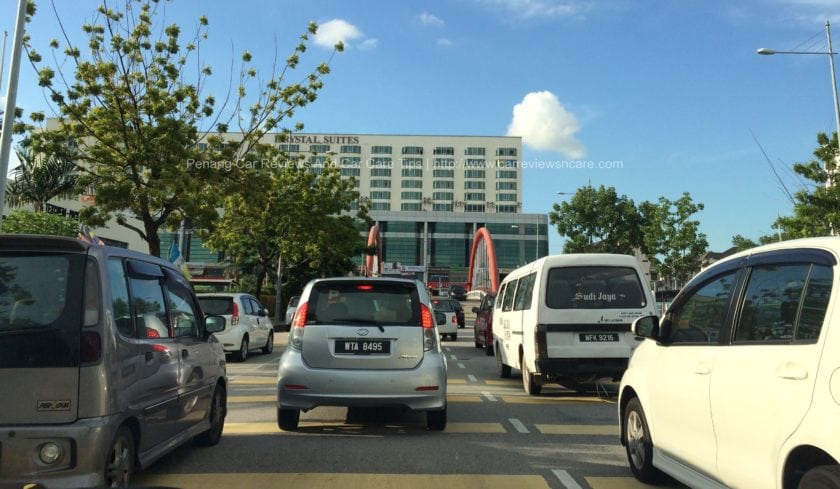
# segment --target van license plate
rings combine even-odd
[[[581,333],[579,336],[581,342],[618,342],[619,338],[617,333]]]
[[[390,354],[390,341],[386,340],[336,340],[336,346],[335,350],[336,354],[352,354],[359,355],[382,354]]]

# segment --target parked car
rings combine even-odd
[[[197,295],[203,310],[211,314],[225,316],[227,325],[224,331],[214,334],[222,344],[226,353],[232,354],[237,361],[243,362],[248,357],[250,350],[259,348],[263,353],[269,354],[273,351],[274,339],[274,328],[269,316],[268,312],[256,298],[249,294],[241,293],[202,293]]]
[[[464,286],[460,285],[451,285],[449,292],[450,297],[459,301],[463,301],[467,300],[466,290]]]
[[[666,473],[692,487],[727,487],[812,489],[840,487],[840,317],[837,313],[840,237],[791,241],[755,248],[720,261],[698,274],[681,290],[661,320],[654,316],[639,318],[632,325],[633,334],[645,339],[635,351],[621,383],[618,410],[622,438],[633,475],[642,482],[656,482]]]
[[[304,289],[289,335],[289,343],[279,362],[277,414],[278,427],[283,430],[294,430],[298,427],[300,411],[323,406],[397,406],[426,412],[426,423],[429,430],[444,430],[447,417],[447,363],[440,347],[434,319],[436,315],[423,283],[414,280],[382,278],[344,278],[312,280]]]
[[[630,332],[629,327],[633,319],[654,314],[654,299],[638,261],[633,256],[614,254],[567,254],[545,257],[519,268],[508,274],[500,286],[494,312],[494,351],[500,377],[510,377],[512,366],[520,369],[525,393],[539,395],[544,383],[558,383],[568,388],[579,389],[602,378],[618,380],[626,368],[631,352],[639,343]]]
[[[0,439],[2,443],[1,487],[64,487],[71,488],[128,487],[135,471],[146,467],[175,448],[194,439],[201,445],[215,445],[222,435],[226,410],[225,355],[213,333],[224,329],[224,317],[203,315],[190,283],[172,263],[144,254],[56,236],[2,235],[0,241],[0,393]]]
[[[484,348],[486,355],[493,355],[493,332],[492,328],[493,316],[493,311],[496,297],[496,293],[488,293],[483,296],[479,306],[472,308],[472,312],[476,314],[474,328],[475,348]]]
[[[451,301],[445,298],[434,298],[432,301],[434,311],[443,313],[446,317],[446,322],[443,324],[438,324],[438,328],[439,332],[444,339],[448,338],[453,341],[457,339],[457,330],[459,327],[456,307],[451,303],[456,301]]]
[[[290,299],[285,312],[285,325],[287,330],[289,329],[295,313],[297,306],[299,302],[300,296],[292,296]]]

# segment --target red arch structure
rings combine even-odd
[[[382,239],[380,230],[378,224],[372,226],[369,233],[367,244],[368,247],[375,246],[377,252],[373,255],[367,255],[365,259],[365,276],[375,276],[381,274],[382,260]],[[377,259],[374,261],[374,256]]]
[[[500,283],[495,250],[490,232],[484,227],[477,229],[471,248],[467,287],[468,290],[482,290],[486,292],[497,292],[499,287]]]

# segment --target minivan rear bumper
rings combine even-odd
[[[436,352],[426,352],[421,362],[415,368],[370,370],[360,369],[331,369],[311,368],[305,364],[299,351],[288,348],[281,358],[278,373],[278,407],[307,410],[320,406],[364,407],[375,406],[400,406],[419,411],[443,409],[446,405],[446,365],[442,355]],[[432,388],[437,386],[437,390],[421,390]]]
[[[101,417],[79,420],[71,424],[34,426],[20,425],[0,425],[0,488],[20,488],[27,484],[36,483],[43,489],[101,487],[104,483],[104,463],[118,424],[114,417]],[[50,442],[57,443],[62,449],[62,456],[55,464],[47,465],[39,459],[39,451],[43,445]]]
[[[620,379],[628,365],[629,358],[537,358],[536,363],[538,377],[545,381],[552,381],[558,378],[588,376],[595,378],[601,378],[608,377],[614,379]]]

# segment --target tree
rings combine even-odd
[[[705,207],[700,203],[694,203],[689,193],[685,192],[679,199],[673,201],[661,196],[657,203],[643,202],[639,207],[642,235],[641,248],[648,258],[652,267],[660,279],[671,279],[680,284],[685,283],[698,269],[699,259],[706,251],[708,244],[705,234],[699,232],[699,221],[690,218]]]
[[[640,240],[639,231],[639,215],[633,201],[625,195],[618,196],[614,187],[606,188],[602,185],[596,189],[589,185],[578,189],[569,202],[555,203],[549,215],[550,223],[556,226],[559,234],[568,238],[564,246],[564,253],[602,252],[609,253],[634,254],[633,249],[638,246]]]
[[[746,238],[739,234],[737,234],[732,237],[732,245],[737,248],[738,251],[743,251],[758,246],[758,244],[754,241],[752,239]]]
[[[21,164],[12,171],[12,181],[7,183],[6,194],[6,200],[8,204],[14,207],[31,204],[36,212],[43,211],[47,202],[58,197],[70,198],[78,194],[76,165],[73,160],[63,155],[49,156],[34,154],[25,140],[23,145],[16,153]]]
[[[44,212],[37,212],[22,210],[14,210],[3,220],[0,228],[4,234],[41,234],[74,237],[77,236],[79,227],[78,222],[74,219]]]
[[[56,58],[55,68],[42,64],[42,58],[26,38],[25,45],[29,59],[38,72],[39,82],[57,108],[60,124],[56,131],[36,132],[35,143],[49,153],[60,152],[71,143],[78,145],[81,184],[95,188],[96,205],[84,209],[82,217],[88,224],[102,224],[109,218],[134,231],[149,244],[149,253],[160,256],[159,229],[174,228],[187,217],[198,227],[213,227],[223,195],[240,192],[252,183],[236,163],[218,172],[195,166],[195,161],[236,162],[248,156],[266,133],[283,129],[280,124],[293,115],[295,110],[314,101],[323,85],[322,77],[330,72],[328,63],[319,64],[299,83],[287,83],[317,27],[313,22],[278,71],[276,66],[267,77],[258,77],[248,50],[243,53],[238,71],[231,66],[231,83],[238,74],[236,89],[230,88],[220,108],[215,96],[203,93],[213,70],[199,56],[202,41],[207,38],[208,19],[201,15],[194,35],[184,44],[179,25],[155,25],[164,18],[165,3],[158,0],[127,0],[122,9],[111,9],[105,1],[97,10],[96,21],[81,26],[86,38],[86,54],[71,40],[62,26],[64,60],[57,40],[49,41]],[[222,141],[230,126],[235,126],[242,135]],[[127,220],[129,214],[143,222],[138,228]],[[250,84],[261,81],[253,96],[249,96]],[[43,122],[43,114],[32,114],[33,122]],[[63,73],[62,66],[73,66],[73,74]],[[333,54],[344,48],[339,42]]]

